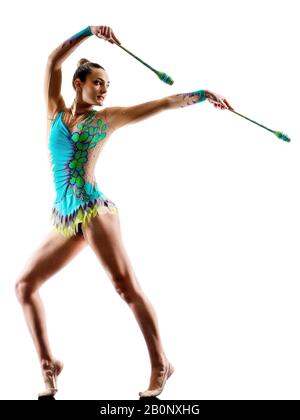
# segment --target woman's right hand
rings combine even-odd
[[[205,90],[205,95],[208,101],[214,105],[217,109],[229,109],[234,110],[224,97],[220,95],[207,90]]]
[[[112,29],[110,27],[106,26],[89,26],[92,33],[98,37],[102,39],[106,40],[113,44],[115,43],[119,45],[121,45],[120,41],[117,38],[114,34]]]

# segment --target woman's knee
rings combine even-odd
[[[112,276],[113,284],[117,292],[121,297],[124,300],[128,303],[132,303],[136,301],[141,295],[142,291],[135,277],[130,274],[120,274]]]
[[[33,293],[40,287],[41,283],[37,279],[35,275],[31,274],[28,274],[21,277],[16,281],[15,286],[15,291],[18,301],[22,304],[28,303],[29,302],[31,298]]]

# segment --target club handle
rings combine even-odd
[[[275,133],[275,131],[251,119],[233,110],[229,108],[228,109],[228,110],[248,120],[259,126],[260,126],[265,129],[273,133]]]
[[[156,72],[156,70],[142,60],[134,54],[121,45],[117,44],[116,45],[121,48],[129,54],[131,55],[147,67],[153,71]]]

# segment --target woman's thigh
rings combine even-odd
[[[86,228],[83,229],[83,234],[86,241],[95,253],[114,284],[117,285],[118,281],[128,282],[125,286],[140,290],[140,286],[137,280],[132,266],[128,256],[122,239],[119,215],[107,213],[99,214],[90,220]]]
[[[78,235],[67,238],[53,229],[38,246],[27,260],[21,273],[20,273],[18,281],[37,282],[42,282],[46,280],[56,273],[72,260],[87,244],[83,236]]]

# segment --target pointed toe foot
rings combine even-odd
[[[57,393],[57,389],[52,389],[54,390],[49,390],[42,392],[38,394],[38,399],[54,399],[54,395]]]
[[[147,391],[139,392],[140,397],[154,397],[160,394],[161,391],[159,390],[145,390]]]
[[[169,362],[166,370],[164,376],[161,387],[153,390],[148,390],[141,392],[139,392],[139,396],[142,397],[154,397],[160,395],[163,390],[167,379],[173,374],[174,370],[175,370],[173,365]]]

